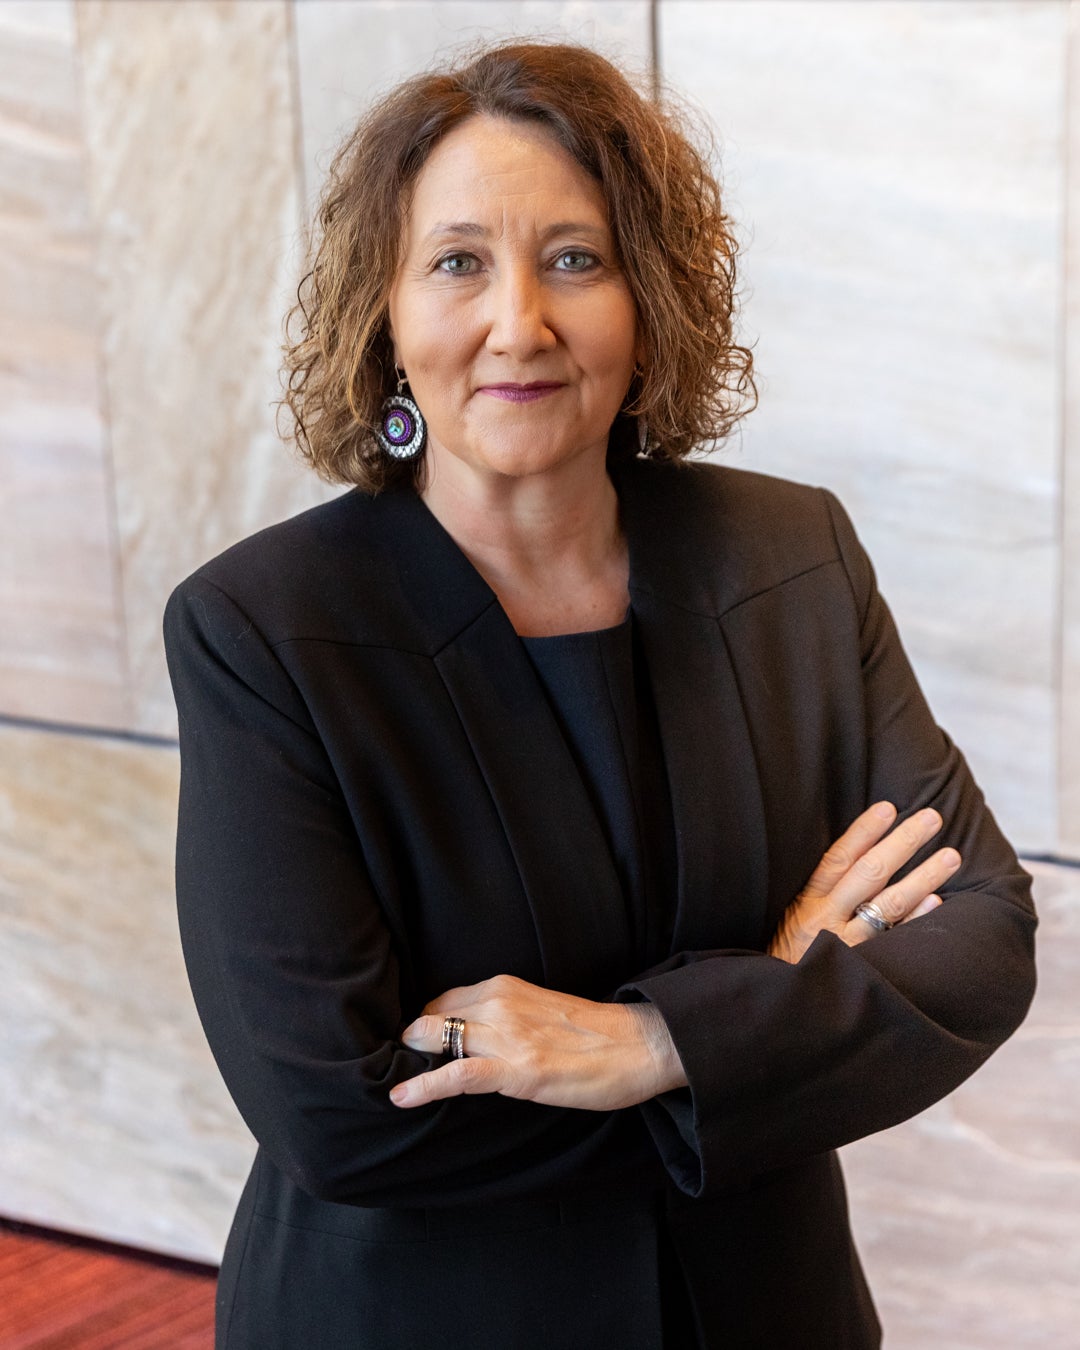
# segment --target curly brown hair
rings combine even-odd
[[[505,42],[468,55],[445,69],[416,76],[395,88],[368,111],[334,157],[318,214],[318,243],[286,329],[300,332],[285,348],[285,393],[299,451],[326,481],[353,484],[371,492],[417,473],[420,461],[392,461],[375,440],[382,402],[397,384],[388,324],[388,300],[399,263],[406,214],[413,184],[436,143],[460,122],[480,114],[542,124],[603,189],[618,255],[634,299],[645,358],[609,437],[609,455],[638,454],[637,417],[646,419],[648,457],[675,461],[724,439],[757,402],[751,349],[734,342],[736,239],[707,158],[685,131],[685,116],[642,96],[615,66],[592,50],[564,44]]]

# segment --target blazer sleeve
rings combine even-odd
[[[557,1193],[602,1170],[619,1117],[641,1139],[633,1112],[607,1114],[562,1110],[492,1095],[465,1097],[405,1111],[389,1102],[389,1089],[441,1061],[403,1046],[398,1037],[411,1016],[401,1006],[399,956],[365,867],[362,844],[320,737],[297,688],[251,619],[215,584],[196,573],[169,597],[164,624],[167,656],[179,715],[181,774],[176,863],[176,886],[181,938],[195,1001],[219,1069],[245,1121],[273,1163],[301,1189],[321,1199],[375,1206],[438,1206]],[[358,719],[357,736],[377,732]]]
[[[796,966],[754,950],[682,952],[616,992],[617,1000],[650,1000],[661,1010],[685,1066],[689,1087],[641,1106],[669,1174],[690,1195],[706,1194],[888,1127],[923,1110],[958,1086],[1010,1035],[1024,1017],[1034,992],[1034,918],[1029,879],[1001,834],[961,754],[932,718],[875,581],[872,567],[837,499],[825,494],[860,631],[866,758],[865,805],[884,798],[898,804],[902,817],[928,805],[936,807],[945,821],[942,833],[911,860],[910,869],[939,847],[952,844],[962,853],[962,866],[940,893],[945,903],[932,913],[851,948],[830,932],[821,932]]]

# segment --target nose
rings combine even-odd
[[[495,279],[488,291],[489,312],[486,345],[489,352],[510,356],[517,360],[526,360],[541,352],[550,350],[557,345],[557,337],[552,328],[545,289],[533,270],[525,265],[507,269]]]

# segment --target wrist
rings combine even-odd
[[[688,1085],[685,1071],[663,1016],[655,1006],[649,1003],[623,1004],[633,1017],[644,1048],[653,1081],[653,1090],[649,1095],[654,1096]]]

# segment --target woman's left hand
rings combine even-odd
[[[444,1020],[449,1015],[465,1019],[463,1044],[466,1055],[396,1086],[389,1096],[398,1106],[411,1107],[462,1094],[491,1093],[552,1105],[590,1110],[612,1110],[630,1106],[686,1083],[682,1066],[660,1013],[652,1005],[600,1003],[545,989],[509,975],[500,975],[476,985],[451,989],[426,1005],[423,1014],[404,1031],[402,1041],[414,1050],[441,1052]]]
[[[896,883],[889,880],[943,828],[942,816],[932,808],[923,809],[892,829],[898,813],[890,802],[880,802],[863,812],[828,850],[796,899],[786,908],[767,954],[796,965],[822,931],[828,930],[852,947],[874,938],[876,929],[859,917],[859,906],[871,900],[888,925],[901,925],[928,914],[943,903],[937,891],[958,869],[962,861],[956,849],[942,848]]]

